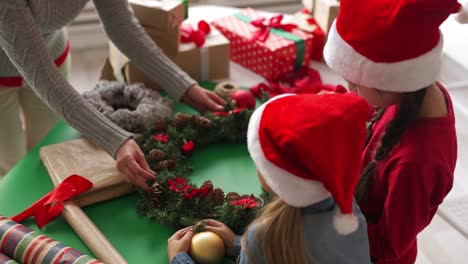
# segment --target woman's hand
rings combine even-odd
[[[127,182],[134,184],[138,186],[147,191],[151,190],[146,183],[147,180],[155,181],[157,179],[154,175],[147,162],[143,153],[137,144],[133,139],[129,139],[123,143],[117,152],[116,156],[117,168],[124,177]]]
[[[198,111],[202,113],[208,111],[223,111],[224,109],[225,102],[223,99],[213,92],[205,89],[198,85],[194,85],[189,88],[182,98],[183,102],[191,106]]]
[[[169,260],[171,263],[176,254],[184,252],[188,252],[191,240],[194,234],[193,230],[192,232],[192,227],[189,227],[182,229],[173,234],[168,240],[168,254]]]
[[[215,220],[209,219],[205,220],[203,220],[206,225],[204,230],[209,231],[214,233],[221,237],[223,241],[226,248],[226,251],[228,255],[234,255],[234,247],[236,236],[232,230],[226,225],[225,224]]]

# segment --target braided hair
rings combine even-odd
[[[377,162],[386,158],[398,143],[402,134],[418,116],[428,87],[414,92],[404,93],[402,100],[397,107],[397,111],[394,118],[386,125],[385,132],[377,149],[372,161],[363,169],[355,192],[355,197],[358,203],[365,196],[373,175]],[[380,108],[375,114],[367,128],[366,146],[369,142],[373,133],[373,125],[381,119],[387,108]]]

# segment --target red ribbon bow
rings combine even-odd
[[[309,67],[303,67],[293,73],[286,75],[274,80],[268,80],[267,83],[261,83],[251,87],[250,90],[255,96],[261,98],[263,92],[267,92],[270,98],[282,94],[287,93],[304,94],[309,93],[316,94],[320,92],[325,93],[329,92],[336,93],[347,93],[347,90],[343,86],[339,85],[323,84],[321,78],[320,73],[316,70]]]
[[[198,28],[196,31],[194,28],[191,24],[187,23],[183,23],[181,27],[181,42],[184,43],[188,43],[193,42],[198,47],[202,47],[206,40],[206,35],[208,35],[211,31],[211,27],[206,21],[202,20],[198,22]]]
[[[283,24],[281,23],[283,19],[283,15],[279,15],[277,16],[271,17],[270,19],[262,18],[251,21],[251,24],[256,27],[260,29],[252,35],[252,39],[250,40],[254,41],[258,40],[262,42],[264,42],[268,39],[270,32],[270,28],[282,29],[283,30],[289,32],[298,27],[294,24]]]
[[[77,195],[87,191],[93,186],[92,182],[79,175],[72,175],[68,177],[52,191],[47,194],[24,211],[22,213],[10,218],[15,222],[19,223],[28,218],[33,216],[39,228],[41,228],[61,214],[64,207],[62,202],[69,200]]]

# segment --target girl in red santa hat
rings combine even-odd
[[[219,235],[224,241],[227,253],[239,257],[240,263],[270,264],[301,263],[342,264],[370,264],[370,258],[365,219],[353,199],[354,192],[361,169],[360,154],[364,146],[366,130],[365,126],[370,108],[363,98],[357,96],[333,94],[309,95],[288,95],[278,96],[258,108],[253,114],[250,121],[247,135],[249,152],[257,168],[259,180],[266,190],[278,197],[263,208],[260,214],[250,226],[243,236],[236,236],[225,224],[212,220],[206,220],[206,229]],[[195,262],[186,254],[193,232],[188,229],[182,229],[168,240],[168,253],[172,264],[190,264]]]
[[[372,261],[379,264],[390,263],[414,263],[417,255],[417,236],[431,221],[438,207],[452,187],[457,154],[457,144],[454,115],[451,100],[447,91],[440,82],[436,82],[441,65],[443,38],[438,26],[451,14],[460,11],[460,4],[455,0],[374,0],[341,0],[340,13],[331,29],[324,51],[324,59],[330,67],[348,81],[350,90],[355,91],[378,109],[368,129],[368,137],[363,157],[363,169],[356,193],[356,199],[367,220]],[[466,20],[467,15],[458,15],[459,20]]]

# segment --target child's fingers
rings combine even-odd
[[[212,232],[218,235],[222,234],[222,229],[218,227],[208,226],[207,227],[206,225],[205,230],[208,231]]]
[[[222,227],[224,224],[218,221],[211,219],[202,220],[205,222],[205,223],[207,227],[209,226],[218,227]]]
[[[178,231],[172,235],[169,239],[170,240],[178,240],[182,238],[187,232],[187,231],[191,230],[192,227],[190,226],[185,228],[184,228]]]
[[[189,241],[191,240],[194,235],[194,232],[191,230],[189,230],[185,232],[182,238],[182,240]]]
[[[219,229],[215,227],[211,226],[205,226],[205,230],[208,231],[212,231],[210,232],[216,231],[220,230]]]

